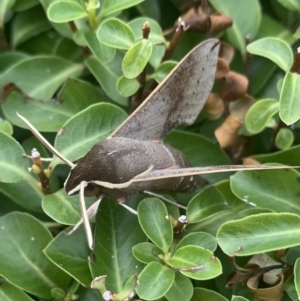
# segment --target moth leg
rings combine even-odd
[[[87,215],[89,220],[95,216],[98,210],[98,208],[102,199],[104,195],[100,195],[100,196],[95,203],[92,204],[87,210]],[[77,230],[79,226],[83,223],[83,218],[81,218],[67,234],[68,235],[72,234],[73,232]]]
[[[88,245],[91,250],[93,250],[93,237],[86,208],[84,196],[84,190],[88,183],[84,181],[83,180],[80,184],[80,194],[79,192],[80,200],[80,204],[83,222],[87,238]]]
[[[52,158],[44,158],[40,157],[40,160],[44,162],[50,162],[54,159]],[[27,158],[32,160],[34,158],[32,156],[25,154],[22,155],[24,156],[22,157]]]
[[[127,205],[125,203],[125,199],[123,196],[122,198],[118,198],[117,200],[119,205],[120,205],[122,206],[130,212],[136,215],[137,215],[137,211],[136,211]]]
[[[179,208],[181,208],[185,210],[188,208],[171,200],[159,194],[154,193],[150,191],[146,191],[148,190],[144,191],[144,193],[158,198],[166,202]]]

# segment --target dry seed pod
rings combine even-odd
[[[215,93],[211,93],[204,107],[208,119],[213,120],[219,119],[222,115],[224,111],[224,104],[222,100],[219,96],[219,95]]]
[[[218,58],[217,67],[216,77],[214,78],[219,79],[225,78],[229,71],[229,66],[225,60],[221,58]]]
[[[220,47],[219,57],[225,60],[226,61],[229,66],[234,56],[235,52],[234,48],[229,44],[222,41]]]

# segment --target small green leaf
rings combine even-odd
[[[176,272],[174,281],[171,287],[164,296],[169,300],[167,301],[179,301],[177,300],[185,301],[189,301],[191,298],[193,294],[193,286],[191,280],[185,276],[179,273],[177,273]]]
[[[224,297],[220,294],[214,291],[203,288],[197,287],[194,289],[193,297],[192,295],[191,301],[207,300],[214,301],[228,301],[228,299]]]
[[[88,16],[88,14],[84,6],[79,1],[73,0],[59,0],[61,1],[57,1],[50,3],[47,10],[47,14],[50,21],[57,23],[64,23],[75,20],[83,18]]]
[[[224,253],[228,254],[230,256],[245,256],[267,252],[296,246],[300,244],[300,218],[298,214],[284,213],[266,213],[258,215],[253,215],[239,220],[231,221],[223,224],[220,228],[217,234],[218,243]]]
[[[116,54],[116,49],[114,48],[109,47],[99,41],[96,35],[93,31],[88,31],[84,33],[84,37],[88,47],[89,47],[95,57],[103,63],[107,63],[111,62],[114,58]]]
[[[114,18],[110,18],[102,22],[97,32],[97,36],[100,42],[112,48],[123,49],[127,50],[134,45],[135,40],[134,35],[130,27],[125,23],[118,19]]]
[[[235,296],[233,295],[231,299],[231,301],[249,301],[249,300],[241,296]]]
[[[187,210],[187,216],[190,223],[196,223],[206,219],[222,211],[228,210],[231,208],[227,205],[226,201],[222,195],[213,185],[209,187],[204,189],[191,200],[188,205]]]
[[[167,253],[172,243],[173,237],[173,233],[171,224],[168,218],[168,214],[165,206],[163,202],[158,199],[154,198],[147,198],[140,202],[138,209],[138,216],[139,222],[143,230],[150,240],[159,248],[165,253]]]
[[[13,127],[11,123],[9,121],[5,120],[3,120],[0,116],[0,132],[3,132],[11,136],[13,133]]]
[[[100,12],[100,17],[102,17],[110,15],[114,13],[119,12],[128,8],[136,5],[142,2],[144,0],[121,0],[123,1],[115,0],[110,0],[108,1],[103,1]]]
[[[21,182],[27,180],[29,176],[28,171],[29,163],[28,165],[28,160],[23,157],[25,151],[15,139],[9,135],[5,133],[0,131],[0,145],[4,146],[6,147],[2,147],[0,154],[0,176],[1,182],[6,183],[14,183]]]
[[[261,132],[267,125],[270,120],[279,110],[279,103],[277,100],[273,99],[263,99],[259,101],[258,101],[253,105],[250,108],[246,114],[245,119],[246,126],[248,131],[253,134],[255,134]]]
[[[129,79],[123,76],[121,76],[118,81],[117,84],[117,89],[120,94],[125,97],[128,97],[136,93],[140,87],[140,83],[135,79]]]
[[[217,242],[215,237],[205,232],[193,232],[195,233],[191,233],[186,236],[180,241],[176,247],[177,250],[182,247],[190,245],[193,245],[201,247],[210,251],[213,252],[216,250],[217,246]]]
[[[289,10],[296,11],[297,13],[300,9],[300,2],[297,0],[277,0],[282,6]]]
[[[136,44],[129,49],[125,55],[123,60],[122,63],[122,70],[125,76],[126,77],[130,79],[136,78],[144,69],[146,65],[147,64],[152,52],[152,44],[149,40],[143,39],[142,41]]]
[[[139,284],[136,289],[136,291],[141,299],[150,300],[154,300],[159,298],[166,294],[172,285],[175,277],[175,271],[157,262],[150,262],[144,269],[140,274],[138,280],[139,280]]]
[[[163,255],[163,251],[153,244],[149,242],[144,242],[134,246],[132,249],[133,254],[137,260],[138,259],[141,262],[145,263],[149,263],[153,261],[163,262],[162,261],[158,256],[161,255]]]
[[[222,273],[222,266],[218,258],[215,257],[212,252],[201,247],[197,246],[193,246],[189,245],[181,248],[177,250],[170,260],[168,260],[168,264],[174,268],[179,270],[182,274],[187,276],[192,279],[203,280],[211,279],[216,277]]]
[[[149,60],[149,64],[155,69],[157,69],[161,63],[162,60],[164,56],[166,49],[166,47],[162,45],[153,45],[152,53]]]
[[[266,37],[253,42],[247,46],[247,51],[252,54],[259,55],[269,59],[279,66],[283,70],[288,73],[293,63],[293,53],[291,47],[283,40],[277,38],[271,37]]]
[[[43,254],[43,250],[52,239],[50,232],[42,225],[40,221],[30,215],[25,213],[13,212],[0,218],[0,238],[1,242],[0,253],[1,260],[0,265],[0,274],[11,283],[30,293],[46,299],[51,299],[51,289],[55,287],[60,287],[65,288],[70,281],[70,277],[58,268]]]
[[[279,111],[279,115],[283,122],[288,125],[292,124],[296,122],[300,119],[300,113],[299,109],[300,105],[300,100],[299,96],[300,90],[300,75],[294,73],[288,72],[285,76],[281,90],[279,103],[280,103]]]
[[[26,293],[17,287],[7,282],[5,282],[1,284],[0,289],[0,300],[5,301],[34,301],[33,299],[29,297]]]
[[[292,145],[294,141],[294,137],[293,133],[290,129],[286,128],[281,128],[277,134],[275,140],[275,144],[278,149],[283,149],[281,150],[287,149]]]
[[[154,74],[151,75],[150,78],[154,78],[158,83],[161,83],[164,79],[172,70],[177,64],[177,62],[173,61],[165,61],[155,70]]]
[[[294,266],[294,279],[295,287],[297,292],[298,298],[299,300],[300,294],[300,258],[297,258],[297,259]]]

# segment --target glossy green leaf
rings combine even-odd
[[[163,62],[155,71],[155,73],[150,76],[150,78],[154,78],[158,83],[161,83],[164,79],[172,70],[177,64],[175,61],[165,61],[167,62]]]
[[[227,36],[230,43],[241,52],[243,56],[246,54],[246,50],[245,37],[248,36],[253,39],[257,33],[260,25],[261,19],[261,9],[260,4],[258,0],[253,0],[245,2],[241,1],[229,0],[225,2],[216,0],[210,0],[210,2],[217,10],[217,11],[229,16],[233,19],[233,23],[232,27],[228,28],[226,31]]]
[[[297,13],[300,9],[300,2],[297,0],[277,0],[281,5],[289,10],[296,11]]]
[[[62,0],[58,1],[51,2],[49,6],[48,5],[47,13],[49,20],[56,23],[64,23],[75,20],[83,18],[88,16],[88,14],[83,4],[82,5],[79,1],[73,0]]]
[[[125,112],[119,108],[111,104],[105,103],[101,103],[90,106],[73,117],[63,126],[63,130],[57,135],[54,145],[57,150],[70,160],[73,161],[82,157],[91,149],[93,145],[102,140],[106,139],[119,124],[126,119],[127,116]],[[59,162],[55,159],[50,165],[54,166]]]
[[[226,202],[226,201],[222,195],[213,185],[201,191],[199,194],[198,194],[190,201],[188,205],[186,214],[190,223],[196,223],[206,219],[214,215],[220,213],[218,212],[229,210],[230,208]]]
[[[279,110],[279,115],[283,122],[289,125],[294,123],[300,119],[300,110],[299,112],[300,100],[299,96],[300,90],[300,76],[295,73],[288,72],[285,76],[282,87],[279,101],[280,105]]]
[[[295,286],[297,293],[299,299],[300,296],[300,258],[297,258],[297,259],[294,266],[294,280]]]
[[[262,56],[269,59],[279,66],[283,70],[288,73],[293,63],[293,53],[291,47],[283,40],[277,38],[271,37],[266,37],[253,42],[247,46],[247,51],[252,54]]]
[[[27,58],[29,56],[21,52],[14,51],[12,52],[2,53],[0,57],[0,71],[2,72],[6,69],[11,67],[12,65],[16,64],[22,60]]]
[[[176,272],[174,281],[171,287],[164,296],[169,300],[167,301],[178,301],[176,300],[188,301],[190,300],[193,294],[193,285],[190,279],[179,273],[177,273]]]
[[[116,54],[116,49],[114,48],[109,47],[99,41],[95,33],[91,31],[88,31],[84,33],[84,37],[87,44],[87,45],[95,57],[103,63],[107,63],[111,62],[114,58]]]
[[[250,133],[255,134],[261,132],[268,124],[270,120],[279,110],[279,103],[277,100],[273,99],[263,99],[258,101],[252,105],[246,114],[245,118],[245,122],[247,129]]]
[[[228,299],[223,296],[215,291],[209,290],[205,288],[196,287],[194,290],[193,297],[192,295],[191,301],[207,300],[214,301],[228,301]]]
[[[290,129],[286,128],[281,128],[277,134],[275,140],[275,144],[278,149],[287,149],[292,145],[294,141],[294,137],[293,133]]]
[[[0,131],[0,145],[5,146],[1,148],[0,155],[0,176],[1,182],[8,183],[14,183],[21,182],[27,180],[28,176],[28,169],[29,165],[27,160],[23,157],[25,151],[15,139],[9,135],[5,133]]]
[[[299,215],[288,213],[266,213],[258,215],[254,215],[238,220],[227,222],[221,226],[217,234],[218,243],[224,253],[230,256],[244,256],[262,253],[296,246],[300,244],[300,219]]]
[[[134,44],[135,40],[134,35],[130,27],[124,22],[118,19],[114,18],[110,18],[102,22],[97,32],[97,36],[100,42],[112,48],[123,49],[127,50]]]
[[[59,223],[67,225],[75,225],[80,219],[82,217],[79,200],[79,195],[68,196],[64,189],[60,189],[60,190],[52,194],[47,195],[43,197],[42,203],[42,207],[45,213],[54,220]],[[86,196],[85,200],[87,209],[95,202],[95,198],[87,198]]]
[[[299,180],[300,174],[296,171],[291,169],[289,170],[284,170],[244,171],[238,172],[231,177],[231,188],[234,194],[244,201],[253,206],[264,208],[279,212],[283,212],[300,213],[300,208],[298,192],[299,192],[300,184]]]
[[[203,232],[193,232],[195,233],[191,233],[186,236],[180,241],[176,247],[176,249],[179,249],[186,246],[192,245],[201,247],[210,251],[213,252],[216,250],[217,246],[217,242],[215,237],[207,233]]]
[[[50,56],[37,56],[31,58],[25,59],[14,65],[0,75],[0,85],[8,83],[13,83],[24,92],[27,96],[40,100],[49,100],[64,81],[70,77],[77,77],[81,75],[83,68],[83,66],[79,64],[74,64],[61,58]]]
[[[203,280],[211,279],[216,277],[222,273],[222,268],[221,263],[218,258],[215,257],[212,252],[201,247],[197,246],[188,246],[179,248],[168,262],[168,264],[174,268],[179,270],[182,274],[187,276],[192,279]]]
[[[17,301],[15,300],[22,301],[33,301],[33,299],[31,298],[19,288],[7,282],[5,282],[1,284],[0,289],[0,300],[3,301]]]
[[[16,111],[30,121],[39,131],[52,132],[57,132],[63,125],[66,121],[77,113],[86,108],[90,105],[101,101],[102,99],[98,91],[89,83],[76,79],[69,79],[60,92],[59,97],[59,102],[55,99],[45,102],[34,100],[28,100],[24,103],[24,97],[19,93],[15,91],[10,93],[3,106],[3,110],[6,117],[8,119],[15,125],[28,129],[26,125],[20,120],[16,114]]]
[[[131,96],[137,92],[140,87],[140,84],[137,79],[129,79],[123,76],[121,76],[118,81],[117,84],[117,89],[120,94],[125,97],[127,97]]]
[[[193,166],[223,165],[230,164],[230,160],[224,151],[218,146],[212,142],[208,139],[200,135],[176,130],[171,132],[164,140],[166,143],[179,150],[187,157]],[[203,175],[203,178],[210,182],[216,182],[220,180],[228,177],[228,173],[225,174],[219,173],[217,174]]]
[[[0,8],[0,28],[2,29],[4,28],[5,18],[6,12],[12,8],[15,3],[15,0],[2,0]]]
[[[17,11],[23,11],[35,6],[39,4],[40,3],[39,0],[16,0],[16,2],[14,6],[14,10]]]
[[[83,225],[70,235],[67,235],[64,230],[58,234],[47,246],[44,250],[44,252],[49,259],[56,265],[61,269],[79,282],[86,287],[90,287],[92,280],[91,273],[89,267],[89,257],[91,252],[89,248],[88,248],[86,236]],[[66,231],[71,230],[67,229]]]
[[[109,63],[103,63],[95,58],[96,57],[90,56],[85,62],[87,67],[94,76],[99,83],[101,87],[104,91],[110,98],[116,102],[121,105],[127,106],[128,100],[119,94],[116,87],[116,84],[120,76],[122,75],[121,64],[122,57],[121,57],[120,53],[117,53],[114,59]]]
[[[12,135],[13,133],[13,127],[11,123],[9,121],[5,120],[3,120],[0,116],[0,132],[3,132],[9,135]]]
[[[261,208],[259,208],[251,206],[251,208],[245,209],[241,211],[238,212],[237,218],[241,219],[242,218],[252,215],[264,213],[271,213],[272,211],[271,209]]]
[[[249,301],[249,300],[241,296],[235,296],[233,295],[231,299],[231,301]]]
[[[141,299],[154,300],[159,298],[166,294],[172,285],[175,277],[175,271],[157,262],[151,262],[146,266],[140,274],[138,280],[139,280],[139,284],[136,289],[137,293]]]
[[[132,253],[132,247],[142,242],[146,242],[146,238],[138,223],[137,217],[118,204],[115,199],[108,199],[108,198],[101,201],[98,213],[96,217],[95,249],[94,256],[94,260],[90,264],[93,277],[97,277],[100,275],[107,275],[106,285],[111,291],[116,292],[122,291],[125,284],[132,275],[141,271],[144,265],[136,260]],[[137,203],[140,198],[136,196],[134,197],[130,197],[125,203],[135,210]]]
[[[0,263],[0,274],[13,284],[32,294],[36,295],[42,298],[51,299],[51,289],[55,287],[65,288],[65,287],[71,279],[59,269],[41,252],[52,239],[50,232],[35,218],[25,213],[14,212],[0,218],[0,239],[2,243],[0,249],[1,262]]]
[[[136,5],[140,3],[145,0],[121,0],[123,1],[116,0],[110,0],[108,1],[103,1],[101,8],[100,15],[102,17],[110,15],[114,13],[119,12],[128,8]]]
[[[143,230],[149,239],[159,248],[165,253],[167,253],[172,243],[173,239],[173,233],[171,224],[168,218],[168,213],[165,206],[163,202],[158,199],[154,198],[147,198],[140,202],[138,209],[138,216],[139,222]]]
[[[162,261],[158,256],[161,255],[163,255],[163,251],[153,244],[149,242],[144,242],[134,246],[132,249],[133,254],[138,261],[145,263],[149,263],[153,261],[163,262]]]
[[[152,43],[153,45],[158,44],[164,43],[166,42],[160,25],[154,20],[150,18],[142,17],[133,20],[128,23],[129,28],[130,27],[134,34],[135,40],[135,42],[138,42],[143,39],[143,31],[142,31],[144,23],[148,22],[150,27],[150,33],[148,38]]]
[[[155,69],[157,69],[161,63],[165,53],[166,49],[167,48],[163,45],[153,45],[152,53],[149,60],[149,64]]]
[[[124,74],[124,76],[130,79],[136,78],[144,69],[146,65],[147,64],[152,52],[152,44],[149,40],[143,39],[143,40],[139,42],[130,48],[125,55],[123,60],[122,63],[122,70]]]
[[[43,11],[40,6],[35,6],[35,7],[20,13],[16,15],[13,22],[12,31],[12,46],[15,47],[20,44],[34,36],[40,33],[50,29],[51,27],[45,16]]]

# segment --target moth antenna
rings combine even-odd
[[[158,198],[176,207],[181,208],[185,210],[188,208],[184,206],[169,199],[159,194],[154,193],[150,191],[145,190],[145,191],[143,192],[147,194]]]
[[[80,204],[83,222],[87,238],[88,245],[91,250],[93,250],[93,237],[90,224],[88,215],[85,203],[84,194],[84,190],[88,183],[84,181],[83,180],[80,184]]]
[[[17,112],[16,111],[17,116],[25,123],[30,130],[41,143],[46,147],[47,147],[50,152],[51,152],[68,165],[72,168],[76,165],[70,161],[61,154],[46,140],[32,124],[24,117]]]

